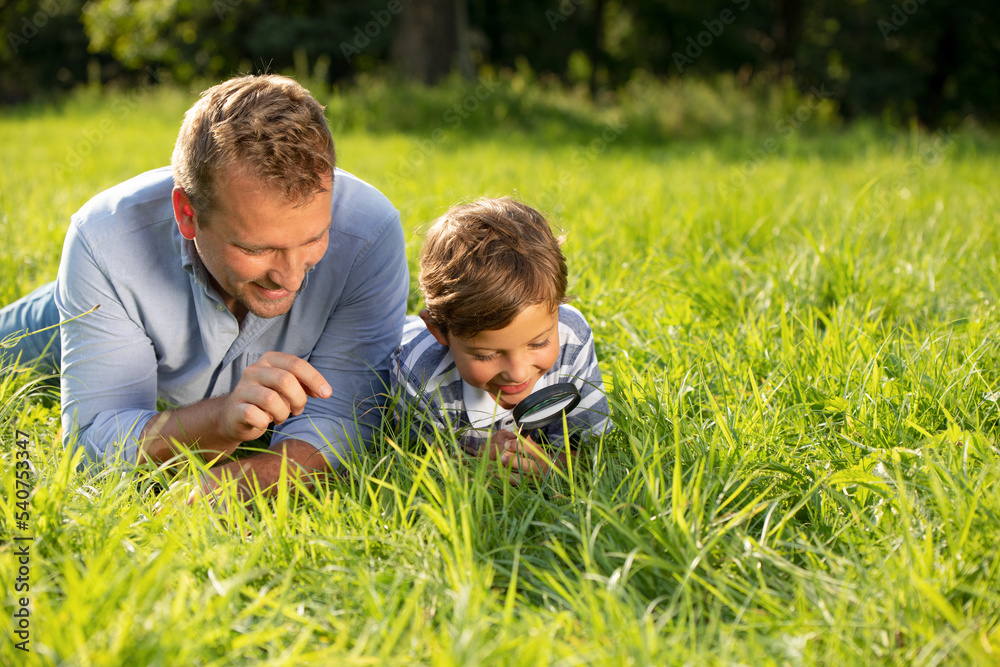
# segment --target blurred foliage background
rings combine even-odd
[[[238,73],[266,71],[288,72],[310,81],[343,88],[370,80],[364,76],[430,85],[452,76],[474,80],[484,72],[530,74],[531,79],[582,90],[591,101],[616,100],[638,87],[675,82],[680,78],[728,81],[737,86],[772,86],[828,93],[839,118],[876,117],[902,123],[914,119],[926,127],[941,127],[971,116],[988,125],[1000,115],[1000,16],[993,0],[707,0],[361,0],[327,2],[315,0],[0,0],[0,104],[9,105],[56,95],[75,88],[170,82],[189,87],[209,84]]]

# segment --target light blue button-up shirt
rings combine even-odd
[[[304,413],[274,427],[271,443],[294,438],[314,445],[335,469],[350,450],[369,440],[380,420],[382,399],[388,392],[388,356],[398,345],[404,319],[409,283],[403,235],[398,212],[378,190],[343,170],[335,171],[329,245],[325,257],[313,267],[288,313],[267,320],[248,313],[241,325],[212,286],[192,242],[181,237],[171,207],[172,176],[169,167],[141,174],[96,196],[74,215],[66,238],[56,286],[56,303],[64,321],[99,305],[97,310],[62,326],[62,418],[65,445],[83,447],[89,459],[106,464],[117,458],[136,462],[137,440],[148,420],[161,408],[181,407],[233,391],[245,369],[267,351],[283,351],[309,361],[334,389],[331,399],[308,398]]]

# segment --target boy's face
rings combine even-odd
[[[464,381],[497,397],[500,405],[505,408],[511,408],[530,394],[538,379],[551,369],[559,356],[558,309],[550,310],[547,304],[536,304],[525,309],[507,326],[501,329],[483,331],[473,337],[464,338],[451,335],[443,336],[440,330],[425,318],[429,329],[440,344],[448,346],[452,352],[459,373]]]

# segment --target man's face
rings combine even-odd
[[[179,227],[184,237],[193,239],[199,255],[210,275],[214,286],[235,316],[241,320],[248,311],[261,318],[272,318],[286,313],[290,308],[307,273],[326,253],[331,222],[331,177],[325,177],[325,189],[298,206],[271,190],[262,182],[244,175],[240,169],[229,167],[222,173],[217,185],[217,204],[207,220],[196,215],[183,222],[183,205],[178,215]],[[175,212],[178,207],[175,193]]]
[[[471,338],[461,338],[449,334],[443,343],[449,346],[456,363],[457,370],[466,383],[486,391],[496,398],[502,407],[511,408],[530,394],[538,380],[552,368],[559,356],[558,310],[551,310],[547,304],[537,304],[524,309],[506,328],[484,331]]]

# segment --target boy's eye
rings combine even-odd
[[[549,345],[550,341],[548,338],[543,341],[535,343],[531,343],[529,346],[530,349],[541,349],[546,347]]]
[[[495,352],[488,355],[475,355],[474,358],[475,360],[483,362],[491,361],[497,357],[497,353]]]

